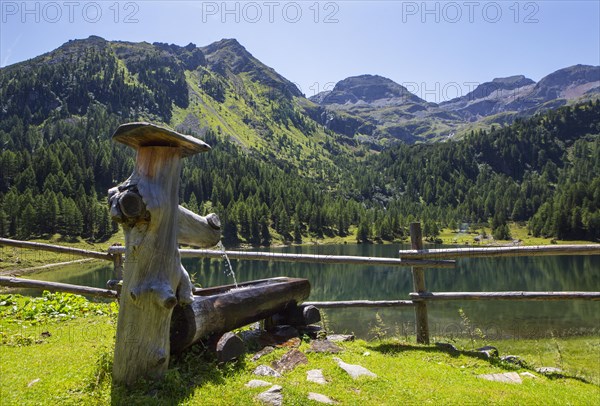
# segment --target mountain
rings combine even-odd
[[[598,93],[597,89],[600,85],[600,66],[575,65],[567,68],[561,69],[546,76],[537,83],[521,75],[495,79],[491,82],[487,82],[480,85],[473,91],[464,96],[443,103],[439,106],[442,110],[457,112],[463,119],[473,121],[483,117],[506,112],[530,114],[544,108],[562,106],[570,100],[575,100],[586,96],[586,92]]]
[[[54,235],[100,240],[114,233],[104,199],[107,189],[131,175],[133,152],[110,141],[110,136],[121,123],[141,120],[162,123],[206,140],[213,148],[209,153],[187,158],[183,164],[180,193],[182,203],[199,213],[217,212],[221,218],[226,244],[268,245],[274,240],[284,242],[349,236],[357,231],[359,241],[404,239],[409,221],[420,218],[431,238],[440,224],[491,222],[501,236],[506,239],[506,221],[532,221],[531,233],[566,238],[599,238],[600,213],[598,165],[600,101],[580,101],[597,97],[597,67],[576,66],[556,72],[536,83],[522,76],[496,79],[477,88],[467,97],[438,105],[424,101],[390,79],[370,74],[344,79],[330,91],[308,101],[291,82],[253,56],[234,39],[225,39],[207,46],[137,43],[91,38],[71,41],[44,55],[0,69],[0,236],[24,238]],[[452,142],[420,143],[459,131],[466,135]],[[482,110],[478,104],[487,102],[491,107]]]
[[[398,125],[428,109],[429,103],[413,94],[405,87],[389,79],[376,75],[362,75],[347,78],[337,83],[331,91],[319,93],[309,99],[314,102],[325,107],[326,113],[322,115],[321,123],[331,130],[351,138],[358,136],[361,141],[370,143],[374,145],[379,144],[387,138],[399,139],[411,143],[418,139],[408,130],[398,127]]]
[[[186,131],[202,136],[211,129],[260,158],[277,162],[282,168],[292,167],[300,168],[315,177],[325,166],[332,175],[332,182],[336,181],[337,166],[332,163],[333,156],[340,154],[342,144],[336,142],[337,135],[329,132],[311,118],[317,106],[305,99],[295,85],[255,58],[234,39],[225,39],[203,47],[190,43],[184,47],[160,43],[109,41],[93,36],[86,39],[70,41],[53,51],[30,60],[0,69],[0,121],[27,111],[33,124],[39,125],[49,119],[66,118],[72,115],[84,116],[92,105],[101,105],[124,121],[145,120],[167,124],[181,131]]]
[[[333,90],[315,95],[309,99],[324,108],[322,124],[333,131],[377,145],[384,145],[397,140],[411,143],[421,140],[438,140],[464,134],[476,128],[489,128],[493,125],[505,125],[514,121],[515,117],[528,117],[540,111],[558,107],[572,102],[596,98],[600,93],[600,66],[575,65],[549,74],[537,83],[522,75],[499,78],[481,84],[465,95],[439,104],[429,103],[412,94],[404,87],[386,78],[370,75],[351,77],[338,82]]]
[[[200,49],[206,57],[208,68],[223,75],[231,78],[241,74],[248,74],[252,80],[274,89],[289,97],[301,97],[302,95],[298,88],[291,82],[279,74],[273,69],[265,65],[253,56],[235,39],[223,39]]]
[[[376,75],[360,75],[362,76],[350,77],[341,81],[336,84],[332,91],[313,97],[319,99],[321,104],[360,105],[367,105],[377,107],[400,106],[408,104],[426,105],[426,102],[410,92],[405,87],[400,85],[389,79]]]
[[[460,117],[467,121],[475,121],[479,118],[499,113],[505,111],[505,106],[532,90],[536,82],[522,75],[518,75],[505,78],[495,78],[490,82],[486,82],[477,86],[473,91],[465,95],[440,104],[440,109],[447,111],[458,113]]]

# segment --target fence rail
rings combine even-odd
[[[427,309],[427,301],[475,300],[584,300],[600,301],[600,292],[532,292],[524,291],[502,292],[430,292],[426,290],[424,275],[425,268],[454,268],[456,259],[465,258],[530,256],[579,255],[600,255],[600,244],[574,245],[458,248],[436,249],[423,249],[423,243],[420,223],[412,223],[410,227],[412,250],[400,250],[398,258],[364,257],[321,254],[316,255],[242,251],[225,251],[229,259],[293,262],[411,267],[414,292],[409,294],[410,300],[360,300],[307,302],[305,304],[323,308],[388,307],[409,307],[415,310],[417,343],[429,343],[429,331]],[[113,261],[116,279],[121,277],[125,247],[121,246],[111,246],[106,253],[41,243],[0,238],[0,245],[34,249],[76,255],[85,257]],[[0,285],[18,287],[39,288],[106,297],[116,297],[116,292],[112,290],[66,284],[9,277],[0,277]],[[179,249],[181,257],[220,258],[225,254],[219,250]]]
[[[0,246],[10,246],[20,248],[27,248],[74,255],[104,260],[113,261],[113,258],[112,254],[76,248],[42,243],[25,241],[16,240],[4,238],[0,238]]]
[[[600,255],[600,244],[589,244],[585,245],[564,245],[530,246],[500,247],[455,248],[422,250],[399,250],[400,259],[428,259],[430,260],[443,258],[448,259],[455,258],[498,257],[533,256],[579,255]]]
[[[110,298],[117,298],[117,292],[112,290],[83,286],[61,283],[26,279],[14,277],[6,277],[0,276],[0,285],[4,286],[13,287],[25,288],[42,289],[54,291],[59,291],[87,295]]]
[[[489,300],[570,300],[576,299],[593,300],[595,301],[600,300],[600,292],[575,291],[561,292],[541,292],[519,291],[505,291],[503,292],[428,292],[420,293],[412,292],[409,295],[413,301],[431,301],[466,300],[480,300],[484,299]]]
[[[244,260],[257,260],[281,262],[297,262],[327,264],[342,264],[365,265],[389,266],[410,267],[445,268],[453,268],[456,262],[452,260],[427,260],[415,259],[405,260],[394,258],[349,256],[343,255],[317,254],[297,254],[266,252],[240,251],[228,251],[201,249],[179,249],[180,256],[190,258],[221,258],[225,253],[229,259]],[[109,248],[108,252],[112,254],[125,254],[125,247],[119,246],[114,246]]]

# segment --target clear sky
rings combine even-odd
[[[285,0],[245,1],[96,1],[78,0],[29,2],[0,0],[0,66],[6,66],[51,51],[69,40],[96,35],[111,40],[162,42],[184,45],[192,42],[201,47],[223,38],[235,38],[256,57],[296,84],[308,96],[332,87],[334,83],[349,76],[369,73],[389,77],[428,101],[440,102],[468,92],[477,84],[499,77],[522,74],[536,81],[555,70],[576,64],[600,65],[600,1],[386,1],[289,1]]]

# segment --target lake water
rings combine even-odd
[[[529,338],[600,333],[600,302],[575,300],[546,302],[538,301],[457,301],[428,303],[431,337],[465,335],[466,329],[459,314],[461,308],[473,326],[479,327],[488,338]],[[600,256],[552,256],[548,257],[532,257],[459,259],[455,269],[425,269],[426,289],[434,292],[447,291],[600,291]],[[406,300],[412,289],[412,277],[409,268],[377,266],[334,265],[231,260],[238,282],[281,276],[308,278],[312,286],[310,301],[325,301],[367,299],[372,300]],[[353,308],[349,309],[329,309],[325,312],[328,329],[338,333],[351,332],[366,339],[375,323],[377,312],[391,335],[414,336],[414,310],[410,308]],[[79,264],[30,276],[34,279],[43,279],[90,286],[103,287],[112,274],[112,264],[103,266],[95,264]],[[398,249],[410,248],[396,244],[388,245],[342,245],[312,246],[274,248],[263,251],[328,255],[354,255],[398,258]],[[233,283],[224,273],[224,262],[216,259],[184,259],[183,263],[196,282],[208,287]]]

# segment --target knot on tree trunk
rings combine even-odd
[[[110,214],[113,221],[131,227],[141,222],[146,223],[150,221],[151,217],[150,213],[147,209],[142,197],[138,190],[137,185],[133,185],[128,182],[125,182],[120,185],[109,190],[109,196]]]

